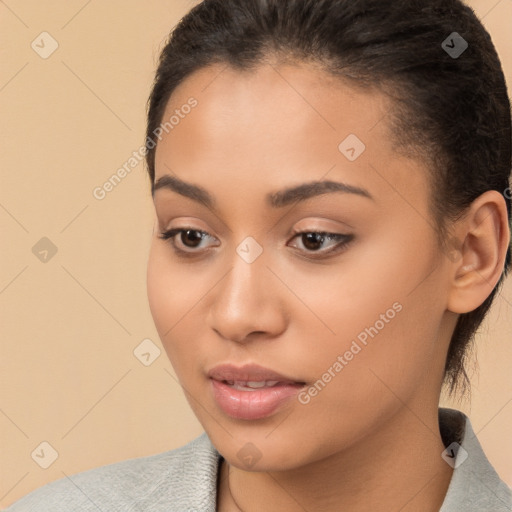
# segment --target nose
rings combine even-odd
[[[214,288],[207,317],[208,325],[223,338],[239,343],[246,343],[254,339],[275,338],[286,329],[287,318],[284,301],[283,286],[266,265],[262,256],[252,263],[248,263],[235,254],[231,269]]]

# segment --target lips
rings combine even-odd
[[[215,367],[207,373],[211,383],[211,388],[214,398],[221,410],[232,418],[250,420],[260,419],[269,416],[278,410],[293,398],[305,384],[303,381],[298,381],[269,369],[256,365],[247,365],[239,367],[229,364],[223,364]]]

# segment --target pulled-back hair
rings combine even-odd
[[[449,250],[450,245],[447,226],[463,214],[473,200],[486,191],[495,189],[504,195],[510,222],[511,120],[510,103],[500,62],[490,37],[472,10],[458,0],[405,0],[400,2],[377,0],[205,0],[193,8],[175,27],[161,53],[155,80],[148,103],[146,154],[147,169],[153,188],[155,175],[155,152],[154,133],[162,121],[165,108],[173,91],[186,78],[199,69],[218,63],[229,65],[238,70],[250,70],[265,63],[282,62],[311,62],[326,72],[357,87],[380,90],[391,98],[392,112],[388,112],[387,121],[393,130],[395,150],[423,159],[429,170],[432,224],[443,250]],[[465,366],[469,347],[510,267],[511,251],[509,246],[502,276],[494,289],[483,303],[473,311],[460,315],[449,346],[445,368],[445,381],[451,393],[460,386],[464,390],[470,385]],[[448,50],[461,42],[455,32],[469,45],[461,55],[453,54]]]

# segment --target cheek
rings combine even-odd
[[[162,343],[173,366],[183,351],[194,350],[194,344],[197,344],[198,337],[194,335],[194,326],[187,320],[199,302],[204,291],[190,283],[189,274],[179,269],[176,265],[172,263],[169,254],[169,250],[161,240],[155,239],[152,244],[148,260],[147,275],[147,292],[149,305],[153,320],[160,337]],[[183,340],[183,347],[172,341],[178,338],[178,333],[182,334],[179,339]],[[185,336],[182,335],[186,325],[186,331]]]
[[[416,387],[421,376],[428,371],[434,358],[438,358],[444,348],[437,342],[437,329],[444,313],[442,274],[434,270],[436,258],[434,247],[428,240],[405,240],[384,238],[366,249],[354,252],[354,258],[348,252],[339,265],[317,270],[308,276],[290,275],[290,282],[295,283],[294,290],[298,296],[307,297],[309,310],[314,313],[298,319],[297,331],[309,334],[298,337],[302,340],[301,357],[310,364],[309,376],[318,379],[328,372],[335,373],[338,378],[332,378],[328,388],[340,388],[332,397],[323,392],[325,399],[337,399],[348,404],[364,397],[366,393],[391,394],[379,378],[392,388],[406,395]],[[321,380],[329,380],[328,374]]]
[[[376,324],[379,332],[389,331],[388,325],[402,321],[397,311],[418,297],[411,293],[415,283],[421,282],[431,268],[430,258],[418,259],[414,266],[407,263],[410,257],[407,253],[396,248],[398,244],[385,243],[380,246],[376,244],[349,252],[341,257],[336,264],[325,266],[300,266],[284,265],[277,272],[290,287],[293,293],[303,301],[301,315],[297,307],[291,326],[294,321],[317,329],[317,335],[323,336],[326,345],[334,344],[338,350],[343,348],[342,342],[355,338],[361,333],[363,339],[365,330]],[[297,302],[290,293],[289,305]],[[318,348],[317,340],[312,340]],[[301,340],[306,341],[302,335]]]
[[[177,277],[176,273],[171,273],[167,271],[167,265],[159,241],[154,239],[152,243],[148,259],[147,274],[147,292],[150,309],[156,327],[163,342],[162,334],[172,326],[172,317],[175,311],[173,300],[175,296],[171,291],[179,286],[179,285],[173,277]]]

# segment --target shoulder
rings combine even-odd
[[[52,482],[28,494],[9,507],[5,512],[96,512],[100,510],[135,512],[140,510],[189,512],[215,510],[216,488],[216,478],[220,456],[211,443],[208,436],[204,433],[183,447],[156,455],[131,459],[90,470]]]
[[[512,512],[512,493],[508,486],[502,481],[487,458],[467,416],[461,412],[452,409],[440,408],[439,413],[440,429],[446,449],[442,457],[454,468],[451,481],[442,507],[440,512]]]

